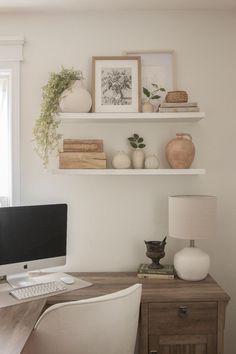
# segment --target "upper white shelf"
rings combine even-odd
[[[147,175],[200,175],[204,175],[205,173],[205,169],[55,169],[57,170],[53,170],[54,174],[73,175]]]
[[[59,113],[58,116],[62,123],[131,123],[133,122],[138,123],[138,122],[142,123],[169,122],[195,122],[205,118],[205,112],[189,112],[167,113],[161,113],[157,112],[155,113]]]

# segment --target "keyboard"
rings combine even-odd
[[[21,288],[18,288],[10,291],[9,294],[13,296],[18,300],[22,300],[35,297],[52,293],[62,291],[67,289],[66,286],[59,281],[53,281],[51,282],[41,283]]]

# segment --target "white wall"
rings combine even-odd
[[[236,265],[235,256],[236,243],[235,236],[236,207],[234,199],[236,195],[235,180],[236,174],[235,155],[236,143],[235,139],[236,119],[235,115],[236,51],[235,41],[236,29],[236,12],[155,12],[119,13],[88,13],[69,15],[0,15],[0,35],[14,35],[23,34],[26,40],[25,49],[25,60],[22,65],[21,132],[21,187],[22,203],[69,202],[69,258],[67,270],[90,271],[116,271],[135,270],[139,263],[145,260],[144,239],[162,239],[167,233],[167,197],[172,194],[197,193],[217,194],[219,207],[219,225],[217,239],[201,242],[201,246],[210,253],[212,261],[212,274],[228,292],[232,298],[227,313],[226,342],[226,354],[232,354],[234,350],[234,334],[236,327],[236,290],[234,269]],[[207,120],[194,124],[185,124],[95,125],[68,126],[64,128],[65,137],[104,138],[105,148],[110,152],[121,149],[129,150],[125,139],[134,132],[138,132],[144,136],[150,151],[157,151],[162,158],[164,145],[178,131],[191,132],[197,151],[195,166],[208,169],[206,176],[198,177],[185,176],[135,177],[97,176],[84,177],[52,175],[50,170],[45,172],[40,161],[33,151],[31,139],[34,122],[39,113],[41,97],[40,87],[47,81],[49,71],[58,71],[62,65],[82,69],[90,87],[91,55],[119,55],[125,50],[139,50],[161,49],[174,49],[176,53],[176,75],[179,89],[186,89],[189,93],[190,99],[198,101],[202,110],[207,112]],[[171,261],[174,251],[182,247],[182,241],[168,239],[166,261]]]

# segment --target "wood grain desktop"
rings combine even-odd
[[[223,354],[223,346],[225,315],[225,309],[230,297],[226,293],[215,281],[211,276],[200,282],[187,282],[179,279],[169,280],[137,279],[136,273],[70,273],[72,275],[93,283],[93,286],[49,297],[47,299],[35,300],[27,303],[0,309],[0,354],[20,354],[37,320],[44,309],[56,303],[83,299],[102,295],[118,291],[138,282],[143,284],[140,318],[140,354],[161,354],[165,353],[178,354],[190,353],[197,354]]]

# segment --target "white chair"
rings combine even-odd
[[[23,354],[133,354],[134,352],[138,325],[139,312],[142,284],[136,284],[128,288],[111,294],[89,299],[57,304],[52,306],[43,313],[36,324],[34,329],[22,353]]]

